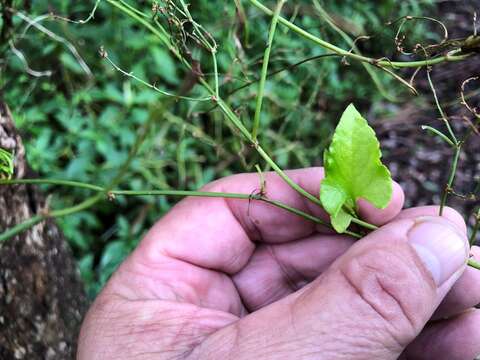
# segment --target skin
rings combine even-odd
[[[382,227],[358,242],[265,203],[219,198],[186,198],[178,204],[154,226],[127,260],[120,266],[93,304],[84,321],[79,340],[78,359],[398,359],[473,359],[480,351],[480,313],[473,308],[480,301],[480,272],[463,265],[439,285],[434,282],[434,278],[408,242],[420,222],[425,222],[465,239],[466,227],[459,213],[447,208],[442,219],[435,217],[439,208],[425,207],[402,210],[404,197],[402,190],[395,184],[394,196],[386,209],[380,211],[364,201],[358,202],[363,219]],[[327,219],[323,211],[300,196],[273,173],[266,174],[268,197],[279,200],[308,213]],[[251,193],[259,188],[257,174],[241,174],[210,183],[203,190],[224,192]],[[312,194],[318,194],[323,171],[320,167],[287,172],[291,178]],[[480,255],[477,247],[472,252]]]

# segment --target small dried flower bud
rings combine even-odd
[[[99,54],[102,59],[104,59],[108,57],[108,53],[107,52],[103,46],[101,46],[99,50]]]

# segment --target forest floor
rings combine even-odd
[[[417,206],[439,203],[442,190],[438,184],[446,184],[454,154],[453,150],[440,140],[421,129],[421,125],[429,125],[442,130],[446,130],[434,103],[425,72],[418,77],[419,90],[433,101],[424,108],[408,104],[393,118],[376,121],[374,126],[381,140],[385,160],[392,172],[393,178],[401,184],[406,194],[406,206]],[[458,137],[462,139],[471,127],[472,115],[461,103],[461,87],[463,82],[470,77],[479,75],[480,63],[480,56],[476,56],[458,66],[458,64],[447,64],[432,71],[432,79],[440,99]],[[437,9],[439,18],[446,18],[445,24],[449,30],[451,38],[463,38],[472,33],[474,9],[480,9],[480,0],[473,1],[446,1],[440,2]],[[472,178],[480,182],[480,133],[474,133],[465,143],[460,159],[454,187],[456,193],[466,195],[474,191]],[[451,195],[447,203],[456,209],[473,222],[472,212],[478,207],[479,201]],[[472,81],[464,93],[472,96],[468,101],[472,107],[478,107],[480,100],[479,81]]]

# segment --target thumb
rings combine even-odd
[[[263,308],[241,319],[206,341],[204,349],[209,348],[222,349],[218,344],[233,343],[235,347],[229,349],[236,359],[250,358],[354,359],[396,359],[407,345],[418,335],[446,294],[465,269],[468,252],[468,243],[465,235],[446,219],[435,217],[399,220],[386,225],[357,242],[317,279],[297,292],[277,302]]]
[[[446,219],[438,217],[423,217],[421,218],[397,221],[383,227],[358,242],[337,260],[327,272],[308,288],[302,297],[306,302],[301,305],[297,303],[305,312],[317,308],[330,323],[339,347],[353,351],[345,358],[354,359],[368,358],[387,359],[396,359],[407,345],[417,336],[447,293],[465,269],[469,251],[466,235]]]

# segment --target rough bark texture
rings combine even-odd
[[[53,221],[49,220],[40,224],[0,245],[0,360],[17,359],[69,359],[74,358],[76,339],[79,327],[86,305],[86,299],[83,287],[71,253],[61,233]],[[0,187],[0,232],[17,224],[42,210],[45,206],[45,201],[34,188],[27,186]],[[0,146],[15,152],[15,176],[20,179],[28,172],[25,157],[25,151],[20,138],[15,129],[7,106],[0,99]]]

